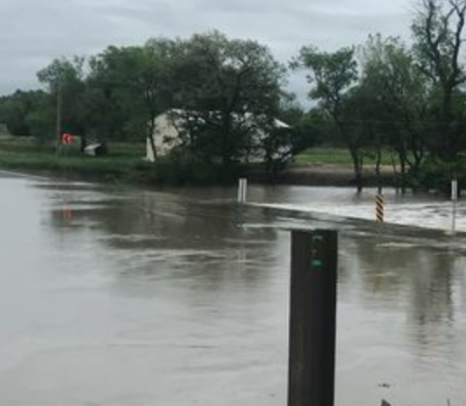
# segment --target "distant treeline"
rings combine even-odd
[[[333,52],[324,52],[311,45],[303,46],[299,54],[285,65],[276,60],[268,48],[252,40],[231,39],[218,32],[195,35],[188,39],[154,38],[141,46],[123,47],[111,46],[97,55],[56,60],[39,72],[38,78],[45,88],[37,91],[19,91],[0,99],[0,122],[5,123],[12,134],[32,135],[44,141],[54,139],[58,129],[103,141],[109,140],[142,141],[153,134],[156,116],[174,107],[192,116],[186,123],[197,123],[183,129],[184,141],[176,152],[186,159],[221,162],[226,168],[242,161],[253,143],[254,133],[266,134],[261,140],[265,155],[272,157],[285,146],[290,147],[282,163],[292,155],[316,144],[345,145],[351,153],[357,187],[363,187],[362,170],[365,156],[381,157],[383,152],[390,151],[402,186],[443,188],[450,177],[464,177],[462,154],[466,148],[466,70],[463,58],[464,27],[466,11],[466,0],[418,0],[417,12],[412,21],[412,42],[408,45],[398,38],[372,34],[365,44],[343,48]],[[306,71],[308,89],[313,108],[305,112],[293,95],[284,91],[288,70]],[[274,131],[273,118],[278,118],[290,125],[289,131]],[[240,121],[236,118],[247,114],[257,119]]]

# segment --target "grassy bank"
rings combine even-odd
[[[49,173],[59,176],[83,176],[100,180],[142,180],[150,175],[153,169],[153,165],[142,160],[144,149],[140,146],[116,144],[108,146],[111,152],[108,156],[94,157],[83,155],[75,148],[63,148],[58,152],[47,146],[39,145],[32,139],[20,137],[16,138],[0,138],[0,168],[11,170],[17,170],[29,172],[40,172]]]
[[[0,138],[0,169],[15,170],[25,172],[45,174],[61,177],[76,178],[108,182],[116,182],[155,185],[165,184],[170,185],[183,185],[187,184],[200,185],[220,184],[227,179],[236,179],[236,175],[225,176],[219,168],[213,168],[201,162],[193,162],[180,159],[176,160],[164,158],[158,159],[156,163],[146,162],[143,158],[145,154],[145,144],[108,143],[108,155],[95,157],[84,155],[76,147],[63,147],[57,152],[49,146],[39,145],[32,139],[24,137]]]
[[[313,148],[307,150],[295,157],[292,167],[298,168],[313,165],[338,165],[349,166],[353,164],[351,156],[348,150],[343,148]],[[366,167],[375,167],[376,163],[376,159],[375,155],[365,154],[363,160]],[[381,159],[381,165],[388,166],[392,165],[392,157],[390,153],[386,151],[383,151]]]
[[[108,143],[108,156],[92,157],[81,154],[77,148],[69,147],[61,149],[58,153],[48,146],[39,145],[33,139],[24,137],[0,138],[0,168],[20,171],[51,174],[55,176],[71,178],[83,178],[97,181],[148,184],[167,184],[174,185],[195,184],[199,185],[225,183],[228,179],[235,180],[241,173],[222,174],[221,168],[216,169],[199,162],[195,163],[181,160],[160,159],[155,163],[144,162],[145,144]],[[251,179],[260,182],[274,182],[290,184],[296,184],[345,186],[350,185],[353,175],[350,155],[345,149],[310,149],[297,157],[289,170],[279,174],[273,179],[259,170],[249,174]],[[367,168],[373,168],[375,164],[367,159]],[[368,173],[368,179],[374,176]],[[389,159],[385,156],[384,161]]]

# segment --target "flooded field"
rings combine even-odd
[[[234,203],[234,189],[173,190],[153,191],[5,176],[0,177],[0,320],[0,405],[117,405],[224,406],[237,405],[271,406],[286,405],[290,227],[334,227],[336,223],[295,217],[253,207],[240,210]],[[397,405],[445,405],[449,398],[453,406],[465,404],[466,348],[466,260],[460,235],[441,242],[420,234],[419,238],[375,234],[353,222],[340,234],[340,250],[337,355],[337,405],[379,405],[382,397]],[[373,192],[356,197],[353,190],[285,187],[272,188],[254,187],[248,192],[251,202],[344,216],[373,218]],[[387,191],[387,218],[403,223],[448,228],[448,203],[413,196],[401,197]],[[462,203],[458,207],[458,228],[462,230]]]

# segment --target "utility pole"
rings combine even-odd
[[[60,74],[58,75],[57,86],[57,93],[56,120],[56,140],[57,144],[56,149],[56,153],[59,154],[59,152],[61,144],[62,122],[62,106],[63,102],[62,97],[63,97],[62,92],[62,79]]]

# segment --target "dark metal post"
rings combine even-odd
[[[292,231],[291,266],[290,330],[289,335],[289,369],[288,406],[334,406],[336,320],[337,274],[338,239],[337,232],[328,230],[316,230],[314,231]]]

